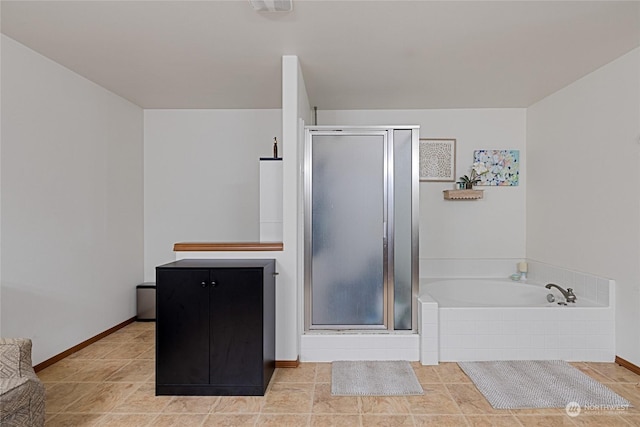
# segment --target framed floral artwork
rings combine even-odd
[[[420,138],[419,143],[419,171],[420,181],[428,181],[451,182],[455,181],[455,151],[456,139],[442,139]]]
[[[520,163],[519,150],[474,150],[474,163],[482,163],[486,167],[487,171],[479,176],[480,180],[476,185],[493,186],[519,186],[519,167]]]

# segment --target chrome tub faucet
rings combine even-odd
[[[566,291],[561,287],[555,284],[551,283],[550,283],[546,285],[545,284],[545,288],[550,289],[554,287],[560,291],[564,297],[567,303],[575,303],[577,298],[575,294],[573,293],[573,289],[568,287]]]

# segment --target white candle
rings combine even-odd
[[[528,270],[528,266],[527,262],[519,262],[518,267],[519,272],[524,273],[526,273]]]

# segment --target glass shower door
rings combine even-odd
[[[311,211],[310,225],[311,233],[306,242],[311,255],[306,268],[311,283],[309,307],[311,314],[309,329],[387,329],[387,280],[386,208],[387,154],[387,132],[349,134],[345,132],[312,134],[308,148],[311,152],[307,165],[310,171],[310,189],[306,207]]]
[[[413,199],[412,193],[414,181],[412,163],[413,135],[411,130],[393,130],[393,176],[392,183],[393,187],[392,196],[388,203],[390,207],[390,220],[392,234],[388,237],[392,260],[391,274],[393,285],[393,313],[395,330],[412,330],[413,319],[414,274],[417,274],[415,257],[413,256],[414,248]]]

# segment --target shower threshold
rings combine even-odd
[[[418,361],[420,352],[420,342],[418,333],[414,331],[356,331],[352,330],[344,331],[314,330],[301,335],[301,348],[300,361],[305,362],[331,362],[337,360],[399,360]]]

